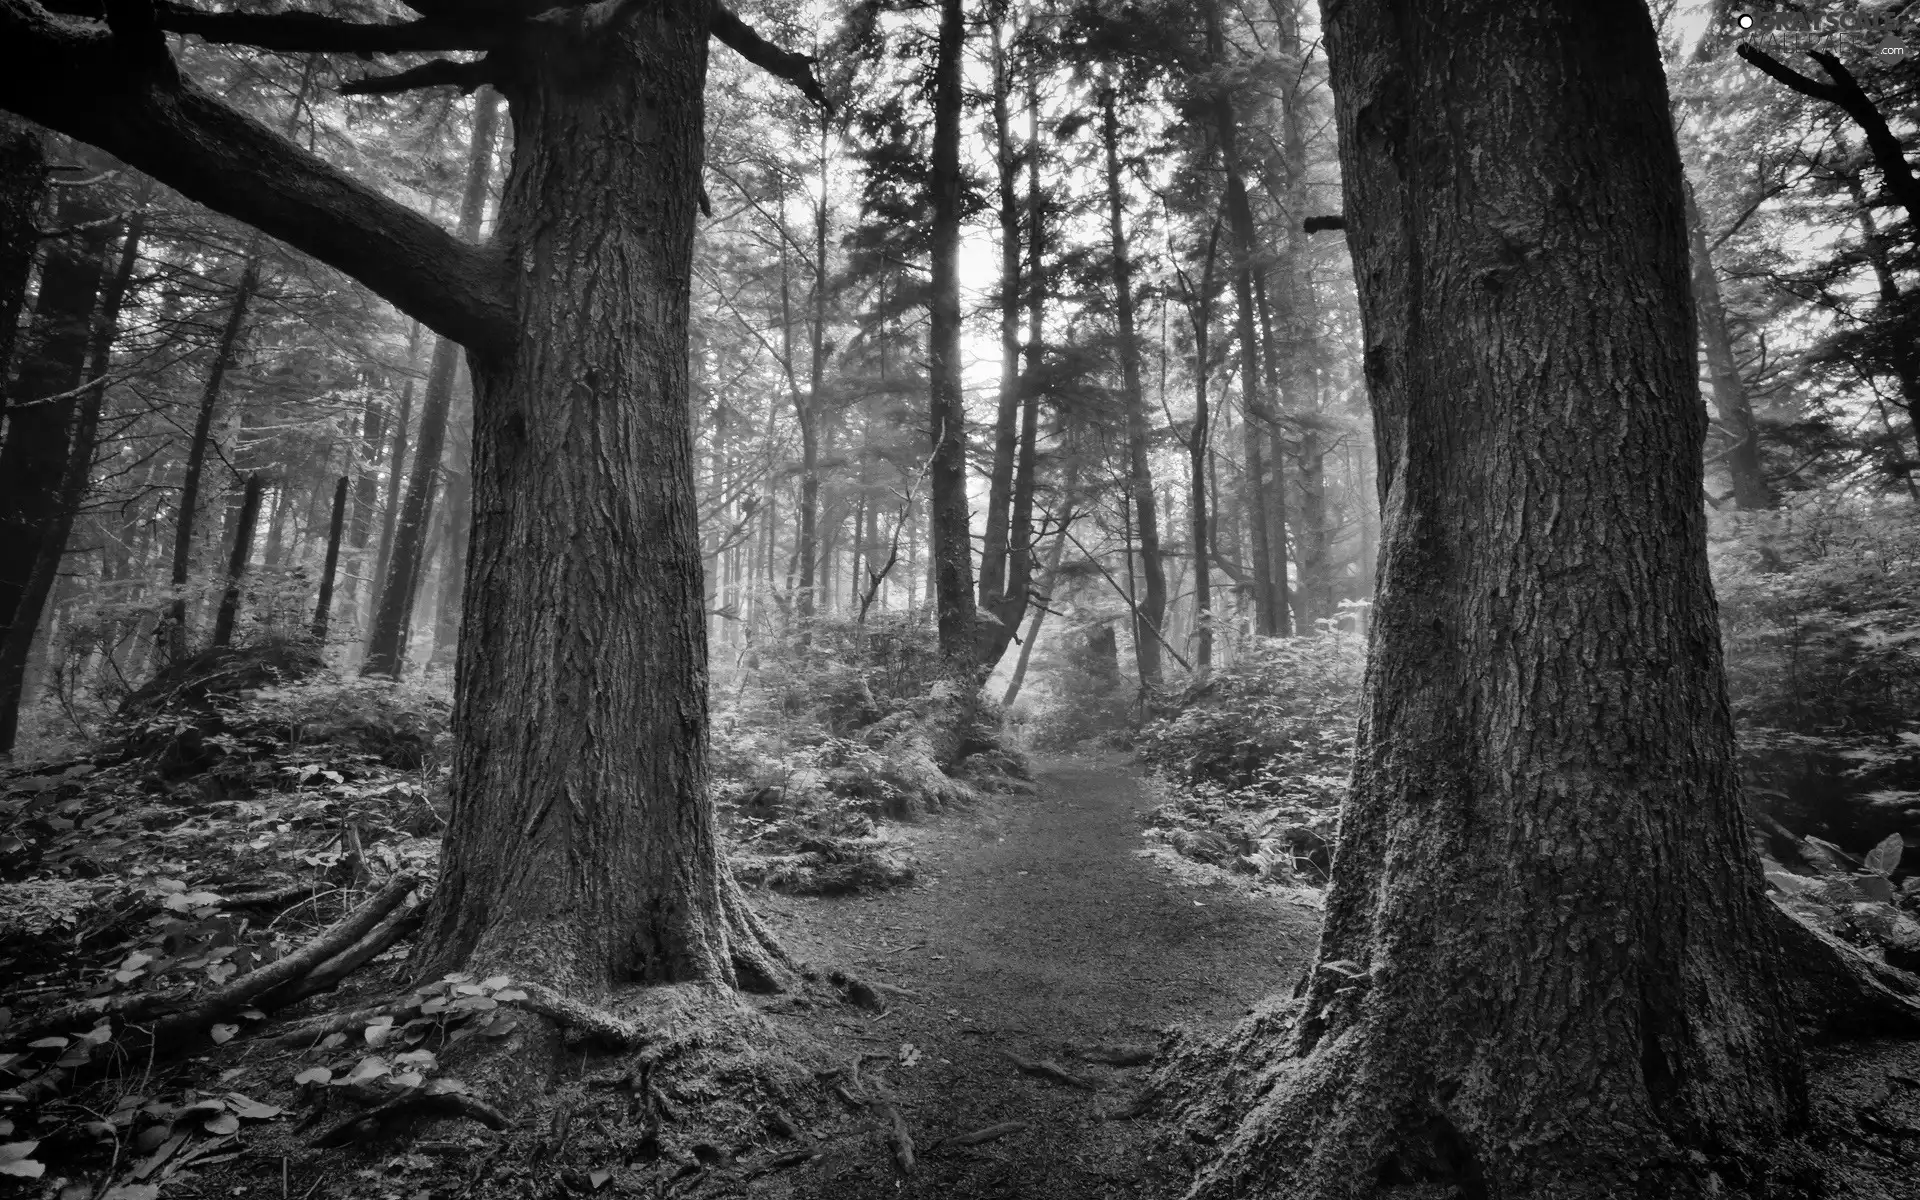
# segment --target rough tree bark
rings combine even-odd
[[[965,25],[962,0],[940,0],[941,15],[934,72],[934,129],[931,169],[932,214],[929,354],[931,454],[929,472],[929,507],[939,647],[949,663],[970,668],[976,656],[976,618],[966,476],[966,449],[960,344],[961,314],[958,267],[961,186],[959,139],[963,100],[961,81]]]
[[[617,982],[703,980],[769,986],[783,976],[779,958],[725,871],[707,797],[706,644],[686,359],[691,259],[702,156],[708,5],[682,0],[595,44],[563,30],[530,33],[503,82],[516,132],[496,237],[507,262],[530,265],[514,279],[515,345],[469,358],[475,387],[474,526],[460,653],[454,812],[428,936],[434,961],[504,968],[579,994],[597,995]]]
[[[108,5],[106,29],[53,17],[31,0],[0,0],[0,105],[98,144],[176,188],[349,272],[434,330],[466,345],[475,388],[475,520],[457,679],[452,816],[428,929],[424,970],[497,969],[589,998],[627,981],[776,982],[781,960],[724,870],[706,786],[707,719],[704,617],[687,375],[691,256],[703,147],[703,85],[709,36],[821,99],[805,60],[775,49],[712,0],[551,9],[544,3],[470,8],[416,0],[435,17],[371,26],[304,13],[262,14]],[[483,62],[451,66],[455,76],[491,75],[510,103],[516,138],[496,239],[472,247],[246,118],[179,76],[160,26],[287,51],[490,50]],[[394,90],[451,65],[360,84],[360,90]]]
[[[1729,443],[1725,455],[1736,506],[1749,510],[1772,508],[1774,502],[1761,465],[1758,431],[1744,384],[1735,361],[1726,312],[1701,217],[1690,185],[1685,190],[1694,300],[1714,405]]]
[[[1147,446],[1148,431],[1146,406],[1141,377],[1141,356],[1135,320],[1132,269],[1125,229],[1124,198],[1119,153],[1119,128],[1114,91],[1110,87],[1100,93],[1111,273],[1115,291],[1116,322],[1127,438],[1128,488],[1136,522],[1144,587],[1133,613],[1136,659],[1142,685],[1155,688],[1162,681],[1161,633],[1166,607],[1166,579],[1160,544],[1157,506]]]
[[[1321,943],[1296,1025],[1255,1039],[1287,1051],[1194,1196],[1361,1197],[1398,1184],[1450,1185],[1490,1200],[1708,1196],[1805,1113],[1804,1078],[1763,885],[1741,808],[1700,499],[1705,415],[1699,402],[1680,172],[1655,33],[1638,0],[1444,0],[1412,8],[1392,0],[1348,0],[1326,14],[1350,245],[1360,292],[1385,515],[1380,589],[1351,792],[1342,816]]]
[[[443,454],[460,350],[452,339],[436,338],[426,385],[413,466],[369,636],[361,674],[398,678],[404,668],[411,618],[428,550],[434,497],[441,483]],[[488,193],[500,93],[484,87],[476,97],[471,133],[467,177],[456,235],[465,243],[477,240]]]

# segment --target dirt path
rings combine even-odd
[[[1299,904],[1251,893],[1243,882],[1209,872],[1177,871],[1140,855],[1147,796],[1124,767],[1058,761],[1040,764],[1037,795],[1000,800],[982,813],[942,818],[909,832],[924,885],[900,893],[835,900],[760,899],[788,944],[806,959],[917,992],[878,1017],[845,1006],[819,1016],[819,1034],[846,1054],[886,1055],[862,1068],[885,1079],[921,1150],[919,1169],[900,1182],[878,1133],[841,1138],[823,1161],[759,1181],[751,1194],[806,1198],[1176,1196],[1187,1174],[1181,1162],[1152,1158],[1148,1122],[1101,1120],[1100,1112],[1125,1109],[1143,1071],[1080,1061],[1076,1048],[1113,1043],[1152,1044],[1159,1030],[1174,1023],[1230,1024],[1257,998],[1294,980],[1310,953],[1318,915]],[[1018,1073],[1002,1054],[1050,1060],[1097,1085],[1087,1092]],[[973,1149],[928,1150],[937,1139],[1004,1122],[1025,1122],[1028,1130]]]

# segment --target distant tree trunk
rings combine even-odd
[[[85,375],[93,381],[81,396],[49,530],[41,543],[11,624],[0,637],[0,756],[10,755],[17,734],[19,713],[24,701],[27,663],[46,601],[52,590],[78,513],[87,496],[113,345],[117,339],[119,318],[137,263],[147,220],[143,194],[141,206],[127,221],[117,268],[103,292],[93,319]]]
[[[1040,591],[1048,598],[1035,610],[1007,687],[1002,697],[1002,707],[1010,707],[1015,702],[1024,684],[1033,650],[1049,610],[1052,589],[1057,581],[1067,539],[1063,534],[1056,538],[1049,554]],[[1071,513],[1062,513],[1063,528]]]
[[[1254,281],[1256,236],[1238,148],[1237,121],[1231,94],[1225,86],[1211,85],[1214,131],[1220,150],[1226,185],[1225,199],[1233,251],[1232,271],[1237,310],[1236,336],[1239,346],[1246,478],[1245,485],[1257,632],[1272,637],[1290,633],[1286,581],[1286,533],[1283,511],[1276,498],[1284,496],[1283,464],[1261,446],[1262,430],[1278,416],[1266,392],[1262,370]],[[1228,64],[1218,0],[1207,0],[1205,11],[1208,59],[1218,69]]]
[[[246,481],[243,498],[234,529],[234,542],[226,573],[226,585],[217,614],[211,642],[213,647],[227,647],[231,645],[241,599],[242,584],[247,570],[263,496],[264,478],[259,472],[253,472]]]
[[[163,642],[166,660],[177,661],[186,655],[187,600],[183,592],[189,578],[193,535],[207,447],[210,440],[213,418],[220,399],[225,374],[234,362],[252,299],[258,287],[260,265],[256,240],[247,250],[242,270],[202,393],[179,495],[170,581],[173,592],[167,616],[157,633]]]
[[[312,629],[315,642],[324,642],[327,636],[333,597],[334,582],[339,559],[344,528],[350,478],[344,475],[338,479],[335,491],[320,589]]]
[[[0,112],[0,402],[4,402],[27,285],[39,247],[38,224],[46,201],[49,171],[41,138],[33,128],[18,122],[9,115]]]
[[[461,612],[460,601],[468,543],[471,535],[471,415],[470,388],[468,403],[456,406],[450,418],[444,477],[443,527],[445,540],[435,612],[432,662],[451,670],[456,652]]]
[[[1209,355],[1213,292],[1220,226],[1217,220],[1211,226],[1204,258],[1200,291],[1187,299],[1194,340],[1194,421],[1188,438],[1190,531],[1194,566],[1194,663],[1196,675],[1204,680],[1211,668],[1213,640],[1213,604],[1211,590],[1211,528],[1207,463],[1211,430],[1208,389],[1211,363]]]
[[[374,588],[377,579],[369,575],[368,549],[374,525],[374,516],[379,500],[379,480],[375,469],[385,445],[385,403],[369,396],[363,408],[360,433],[361,451],[355,464],[355,482],[353,486],[353,509],[348,544],[353,552],[353,580],[350,592],[356,618],[363,615],[363,595]]]
[[[929,353],[931,454],[929,500],[939,645],[943,655],[952,665],[971,665],[977,658],[975,604],[967,492],[958,259],[960,235],[960,125],[964,98],[961,85],[964,28],[962,0],[940,0],[941,17],[934,70],[934,131],[931,168],[932,226]]]
[[[989,21],[992,38],[993,106],[1001,269],[998,301],[1001,364],[983,552],[980,565],[978,603],[981,610],[997,613],[1007,597],[1008,586],[1012,494],[1019,440],[1020,398],[1021,257],[1019,195],[1019,163],[1011,132],[1011,72],[1004,47],[1003,20]],[[982,661],[995,661],[1008,638],[995,636],[1002,627],[982,621]]]
[[[1132,270],[1124,223],[1124,196],[1118,151],[1119,133],[1115,96],[1111,88],[1101,91],[1102,128],[1105,156],[1111,270],[1115,289],[1118,342],[1127,433],[1129,496],[1133,507],[1140,548],[1144,594],[1134,608],[1134,642],[1141,681],[1144,686],[1159,686],[1162,676],[1160,635],[1166,608],[1166,582],[1158,529],[1158,516],[1148,451],[1148,424],[1132,291]]]
[[[1700,500],[1705,416],[1699,401],[1680,171],[1655,31],[1639,0],[1440,0],[1413,10],[1395,0],[1349,0],[1326,11],[1348,233],[1363,318],[1364,369],[1378,423],[1385,551],[1351,786],[1342,814],[1320,946],[1291,1038],[1271,1020],[1244,1045],[1240,1066],[1258,1062],[1262,1093],[1189,1194],[1199,1200],[1266,1194],[1318,1200],[1395,1192],[1588,1200],[1725,1195],[1749,1179],[1741,1159],[1766,1149],[1807,1112],[1798,1036],[1780,976],[1772,913],[1743,815]]]
[[[0,635],[27,620],[21,608],[34,564],[58,521],[61,487],[71,443],[71,434],[88,357],[91,323],[102,284],[105,254],[112,236],[108,212],[96,186],[63,187],[56,217],[59,227],[78,231],[48,242],[31,327],[20,361],[0,457]]]
[[[591,998],[619,984],[691,981],[769,986],[785,975],[777,950],[725,870],[708,793],[708,669],[688,371],[689,282],[701,175],[709,4],[659,5],[635,25],[602,36],[585,62],[563,26],[515,45],[504,79],[516,136],[495,241],[506,262],[547,264],[514,276],[515,341],[469,355],[475,397],[473,534],[459,653],[452,815],[419,970],[501,970]]]
[[[460,348],[448,338],[436,338],[424,397],[413,466],[369,638],[360,674],[398,678],[403,672],[413,611],[429,547],[434,497],[440,483],[442,458]],[[477,241],[488,191],[500,94],[489,87],[476,93],[466,184],[457,231],[462,241]]]
[[[1685,191],[1691,255],[1693,293],[1714,405],[1729,443],[1725,455],[1736,505],[1743,510],[1771,509],[1774,502],[1761,463],[1758,428],[1735,360],[1727,315],[1693,190],[1689,184]]]
[[[385,591],[385,583],[391,561],[400,508],[400,497],[405,465],[410,447],[413,405],[416,381],[410,377],[403,386],[389,456],[387,489],[383,508],[382,531],[373,583],[376,604]],[[411,340],[408,367],[413,368],[416,361]]]

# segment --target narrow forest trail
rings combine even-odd
[[[914,999],[890,995],[891,1010],[878,1016],[846,1006],[815,1014],[816,1033],[847,1056],[874,1055],[861,1069],[882,1079],[913,1132],[920,1163],[901,1181],[878,1132],[838,1139],[819,1163],[757,1180],[751,1194],[808,1198],[1176,1196],[1188,1175],[1183,1163],[1153,1156],[1151,1121],[1101,1119],[1127,1107],[1145,1071],[1082,1061],[1075,1050],[1102,1044],[1153,1044],[1162,1028],[1179,1022],[1223,1029],[1271,990],[1292,984],[1311,953],[1319,915],[1300,905],[1253,893],[1239,880],[1170,869],[1139,854],[1149,797],[1126,768],[1054,760],[1037,765],[1037,794],[997,799],[978,813],[942,816],[908,830],[922,884],[896,893],[830,900],[763,897],[764,910],[801,958],[915,992]],[[1097,1086],[1090,1092],[1019,1073],[1003,1054],[1053,1062]],[[972,1149],[930,1149],[938,1139],[1005,1122],[1024,1122],[1029,1129]]]

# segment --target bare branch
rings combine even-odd
[[[1861,129],[1886,182],[1916,227],[1920,227],[1920,184],[1906,158],[1904,148],[1889,127],[1887,120],[1847,67],[1831,53],[1815,49],[1807,52],[1834,82],[1825,85],[1802,74],[1744,42],[1736,48],[1736,54],[1771,77],[1798,93],[1841,107]]]
[[[459,87],[463,94],[469,94],[481,86],[495,81],[495,74],[487,59],[465,62],[443,59],[435,59],[416,67],[389,75],[365,77],[347,82],[338,89],[343,94],[391,94],[422,88],[451,85]]]
[[[482,354],[503,351],[512,344],[516,326],[508,296],[506,268],[496,254],[460,241],[425,217],[366,186],[191,84],[157,70],[128,70],[109,31],[61,22],[32,0],[0,0],[0,107],[104,149],[200,203],[247,223],[347,273],[435,330]]]
[[[784,50],[767,41],[724,5],[714,4],[709,28],[711,36],[732,48],[751,63],[792,84],[824,109],[832,110],[812,70],[813,58]]]

